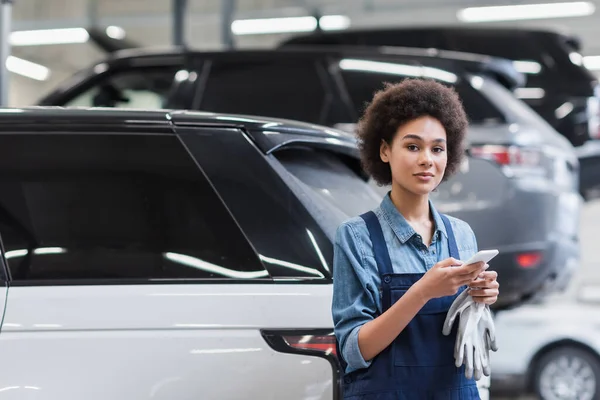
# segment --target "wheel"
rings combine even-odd
[[[600,400],[600,364],[593,353],[579,348],[570,346],[557,348],[544,355],[538,362],[533,373],[535,391],[538,397],[543,400]]]

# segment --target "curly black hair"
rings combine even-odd
[[[463,141],[468,124],[468,120],[461,101],[458,95],[454,89],[429,79],[407,79],[399,83],[386,83],[383,89],[375,93],[371,102],[366,108],[364,113],[359,122],[357,132],[363,168],[379,185],[389,185],[392,181],[390,165],[380,159],[380,147],[383,140],[391,144],[399,127],[422,116],[429,116],[438,120],[446,130],[447,140],[447,163],[444,180],[453,175],[459,167],[464,153]]]

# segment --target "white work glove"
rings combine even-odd
[[[486,349],[496,352],[498,348],[496,341],[495,327],[492,314],[490,309],[488,305],[486,305],[478,326],[480,331],[480,335],[482,335]]]
[[[447,315],[443,328],[443,334],[447,336],[451,331],[457,316],[460,319],[454,353],[455,360],[455,364],[458,368],[465,363],[465,376],[469,379],[473,378],[477,380],[481,379],[482,375],[490,376],[489,350],[497,351],[495,339],[495,331],[492,318],[491,313],[487,305],[474,302],[466,289],[454,301]]]

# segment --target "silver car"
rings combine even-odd
[[[496,316],[495,321],[497,340],[501,349],[491,355],[492,373],[492,382],[491,386],[493,394],[514,397],[523,394],[534,394],[539,398],[545,400],[575,399],[582,400],[594,400],[600,398],[600,314],[598,310],[598,287],[591,287],[587,290],[583,290],[576,299],[565,296],[554,296],[539,302],[533,302],[513,310],[499,312]]]
[[[479,249],[496,248],[501,252],[491,263],[491,267],[501,273],[501,296],[495,308],[499,309],[557,289],[564,289],[580,262],[580,249],[578,237],[579,221],[582,199],[578,191],[578,160],[573,147],[567,139],[559,134],[544,120],[494,80],[473,75],[468,78],[471,85],[492,102],[507,119],[504,123],[471,125],[469,135],[471,159],[457,176],[441,185],[434,196],[440,210],[469,222],[477,235]]]

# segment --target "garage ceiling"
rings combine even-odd
[[[16,0],[13,9],[13,31],[78,27],[87,27],[95,23],[101,26],[119,26],[125,30],[127,38],[146,46],[168,46],[172,39],[171,8],[173,0]],[[359,27],[440,24],[459,24],[456,14],[461,8],[488,5],[530,4],[541,0],[524,1],[506,0],[483,1],[478,0],[255,0],[234,0],[235,5],[234,19],[260,18],[309,15],[316,10],[322,15],[346,15],[350,20],[350,28]],[[51,87],[75,71],[99,60],[104,55],[90,43],[13,47],[13,55],[48,67],[51,72],[50,78],[44,83],[43,87]],[[221,0],[188,0],[188,10],[186,16],[186,41],[193,47],[204,49],[217,49],[222,47],[221,34]],[[580,36],[583,44],[582,55],[600,55],[600,0],[593,0],[597,10],[594,14],[586,17],[531,20],[487,24],[521,27],[544,27],[562,30]],[[236,47],[270,47],[288,35],[282,34],[235,36]]]

